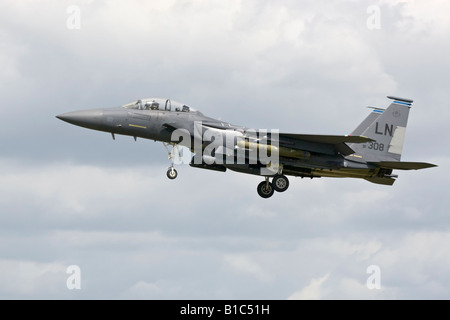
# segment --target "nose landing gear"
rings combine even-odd
[[[178,174],[177,175],[177,171],[172,167],[169,167],[167,173],[167,177],[172,180],[176,178]]]
[[[171,165],[168,169],[167,173],[167,177],[172,180],[176,178],[178,174],[176,170],[174,168],[174,160],[177,155],[181,160],[181,153],[178,144],[173,143],[169,143],[163,142],[163,144],[168,152],[168,159],[171,160]],[[169,151],[169,146],[173,146],[172,147]]]

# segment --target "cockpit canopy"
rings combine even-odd
[[[123,105],[124,108],[142,110],[159,110],[163,111],[182,112],[192,112],[196,110],[188,106],[178,102],[169,99],[153,98],[146,99],[142,99]]]

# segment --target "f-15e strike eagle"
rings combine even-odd
[[[167,172],[168,178],[175,179],[178,173],[174,168],[174,159],[177,155],[181,158],[179,146],[187,147],[193,153],[188,162],[193,167],[224,172],[228,169],[239,172],[263,176],[264,180],[257,187],[258,194],[265,199],[271,197],[276,192],[285,192],[289,186],[288,176],[315,178],[326,177],[338,177],[361,178],[376,184],[392,185],[397,177],[392,170],[415,170],[437,166],[429,163],[400,161],[409,113],[413,100],[398,97],[388,96],[392,101],[387,109],[375,108],[350,135],[323,135],[282,133],[277,130],[254,130],[205,116],[200,112],[184,104],[168,99],[141,99],[118,107],[77,111],[58,115],[59,119],[78,126],[111,133],[114,140],[116,134],[138,137],[162,142],[167,149],[172,163]]]

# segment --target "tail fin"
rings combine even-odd
[[[353,144],[349,146],[356,152],[354,154],[360,157],[365,161],[369,162],[388,161],[400,161],[409,113],[413,100],[390,96],[387,97],[393,101],[386,110],[378,109],[374,109],[370,115],[355,129],[352,135],[363,135],[376,141],[360,144]]]
[[[384,109],[372,107],[367,107],[373,109],[372,111],[358,126],[351,134],[351,136],[359,136],[363,135],[364,131],[384,112]]]

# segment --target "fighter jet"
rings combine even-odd
[[[253,129],[208,117],[190,106],[168,99],[154,98],[142,99],[117,107],[85,110],[66,113],[56,116],[61,120],[86,128],[110,133],[115,140],[115,134],[149,139],[162,142],[168,151],[168,158],[172,161],[166,175],[170,179],[175,179],[178,174],[174,167],[174,159],[181,156],[180,147],[186,147],[191,153],[188,162],[192,167],[225,172],[227,169],[243,173],[263,176],[264,180],[257,185],[257,193],[264,198],[270,198],[275,192],[285,192],[289,186],[288,176],[306,178],[335,177],[360,178],[376,184],[392,185],[398,177],[392,170],[414,170],[435,167],[436,165],[423,162],[410,162],[400,161],[403,147],[408,117],[413,100],[391,96],[387,96],[392,101],[386,109],[371,107],[371,112],[356,128],[350,135],[326,135],[283,133],[278,130]]]

